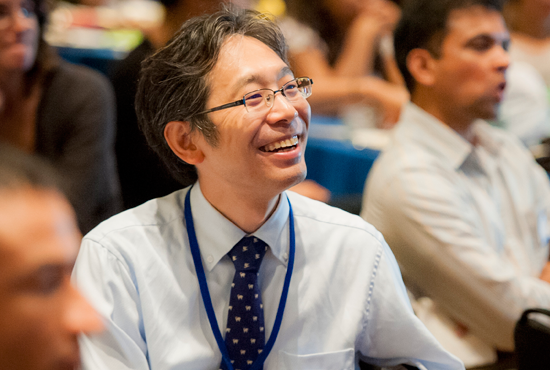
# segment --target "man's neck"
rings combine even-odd
[[[436,99],[424,98],[420,96],[413,96],[412,100],[417,106],[433,116],[456,132],[466,140],[472,144],[475,144],[475,135],[473,131],[473,124],[475,119],[466,114],[462,114],[453,110],[436,103]]]
[[[271,216],[277,207],[280,198],[280,194],[270,197],[255,197],[246,190],[234,191],[228,191],[228,188],[219,183],[214,182],[200,181],[200,185],[201,191],[206,200],[217,210],[238,227],[247,233],[250,234],[259,229]]]

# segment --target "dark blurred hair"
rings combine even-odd
[[[422,48],[427,50],[435,57],[440,57],[441,46],[446,35],[447,29],[447,21],[451,12],[454,10],[468,8],[478,5],[483,7],[501,12],[503,4],[503,0],[410,0],[405,3],[401,19],[394,32],[394,39],[395,55],[398,66],[405,80],[408,90],[412,92],[416,83],[409,72],[406,63],[407,57],[410,51],[416,48]]]
[[[37,17],[39,30],[38,41],[38,47],[35,61],[33,65],[25,74],[26,94],[30,93],[32,86],[41,80],[41,79],[47,72],[50,69],[56,64],[57,59],[54,53],[44,39],[44,33],[50,8],[52,5],[51,0],[30,0],[34,5],[35,9],[35,13]]]
[[[58,183],[53,170],[47,163],[39,159],[6,144],[0,143],[0,191],[5,190],[14,190],[27,187],[42,189],[53,189],[59,191]]]
[[[198,115],[205,107],[210,93],[209,86],[209,75],[218,60],[220,50],[227,38],[233,35],[241,35],[255,38],[267,45],[286,63],[286,46],[283,35],[274,22],[256,11],[233,8],[226,8],[211,15],[207,15],[187,20],[168,44],[143,62],[136,98],[136,110],[140,127],[150,145],[162,159],[176,179],[184,184],[188,184],[197,180],[196,168],[180,160],[171,150],[164,137],[164,128],[169,121],[189,121],[193,130],[198,129],[211,145],[216,145],[218,138],[216,128],[206,115]]]
[[[321,38],[328,46],[328,53],[327,58],[330,65],[334,64],[340,52],[345,34],[339,28],[330,12],[325,5],[325,0],[285,0],[288,15],[300,22],[308,26],[317,32]]]

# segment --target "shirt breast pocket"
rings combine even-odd
[[[353,348],[332,352],[303,355],[290,354],[284,351],[279,351],[279,370],[351,370],[355,369],[354,363],[355,357],[355,353]]]

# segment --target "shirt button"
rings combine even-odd
[[[212,263],[214,260],[213,256],[212,255],[208,255],[207,257],[207,261],[208,263]]]
[[[289,257],[287,253],[284,253],[283,256],[282,256],[285,261],[287,261]]]

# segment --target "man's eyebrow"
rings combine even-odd
[[[266,79],[261,75],[257,74],[246,76],[238,80],[235,84],[234,91],[237,92],[242,88],[247,85],[253,83],[258,83],[265,82]],[[288,66],[284,66],[279,72],[277,76],[277,81],[286,75],[294,76],[292,70]]]
[[[287,75],[290,75],[294,77],[294,75],[291,69],[287,66],[284,66],[279,73],[278,78],[279,79]]]

